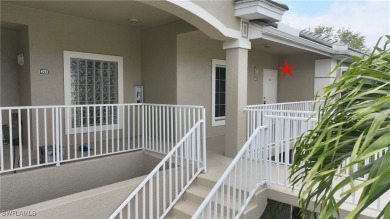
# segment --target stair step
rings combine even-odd
[[[215,185],[217,183],[212,180],[198,176],[196,180],[196,185],[205,187],[210,188],[210,192],[211,190]],[[228,189],[228,185],[225,184],[224,191],[226,193]],[[231,184],[230,191],[232,195],[233,192],[233,184]],[[244,192],[242,190],[242,196]],[[237,189],[236,194],[238,191]]]
[[[223,217],[221,217],[221,204],[218,200],[217,211],[217,218],[227,218],[227,215],[229,215],[229,218],[233,218],[233,217],[238,211],[238,209],[235,209],[233,213],[232,205],[229,209],[229,213],[227,210],[226,204],[226,200],[225,200],[223,208]],[[257,205],[254,203],[250,202],[245,209],[242,215],[243,216],[252,211],[252,210],[257,208]],[[215,217],[215,203],[214,201],[211,207],[211,214],[210,212],[211,218],[213,218]],[[205,210],[206,214],[206,218],[208,217],[209,213],[208,214],[208,209]],[[231,199],[232,201],[232,198]]]
[[[191,201],[200,205],[209,193],[211,190],[211,188],[200,185],[196,185],[198,186],[193,186],[188,189],[185,194],[185,199]]]
[[[188,200],[195,203],[201,204],[214,186],[216,182],[212,180],[205,178],[201,177],[197,177],[196,182],[196,186],[190,187],[186,192],[185,200]],[[227,209],[226,203],[227,205],[227,201],[229,198],[230,206],[230,212],[232,212],[233,204],[233,188],[228,189],[227,185],[225,185],[224,190],[224,204],[223,206],[225,214],[227,211],[226,207]],[[217,203],[218,214],[220,214],[221,206],[221,195],[219,192],[218,198],[218,205]],[[236,196],[235,205],[233,206],[238,206],[239,201],[238,198],[240,192],[236,191]],[[256,204],[253,203],[249,203],[247,207],[256,208]],[[214,213],[215,199],[213,199],[212,210]],[[244,197],[244,193],[248,194],[248,193],[241,191],[241,197]],[[230,190],[230,197],[227,196],[228,190]],[[235,208],[235,212],[239,211]],[[221,190],[218,191],[220,192]]]
[[[254,218],[259,218],[263,213],[266,207],[267,199],[266,195],[263,194],[264,191],[266,191],[266,188],[262,187],[264,188],[260,188],[255,194],[250,202],[246,208],[243,213],[243,219]]]
[[[174,206],[172,212],[172,218],[183,218],[181,219],[187,218],[191,218],[199,206],[199,205],[193,202],[187,200],[179,203]]]
[[[256,204],[251,201],[250,201],[246,208],[245,209],[243,213],[245,214],[245,213],[250,211],[256,208],[257,208],[257,204]]]
[[[210,179],[200,176],[199,175],[196,179],[196,185],[205,186],[203,187],[213,188],[216,183],[217,182]]]
[[[216,181],[199,175],[196,179],[195,183],[187,189],[181,200],[172,208],[171,212],[167,218],[173,218],[171,219],[182,218],[191,218],[192,216],[210,192],[215,185]],[[238,209],[234,209],[234,212],[233,211],[233,206],[237,207],[239,202],[238,198],[239,192],[242,199],[244,195],[249,193],[242,191],[240,192],[236,191],[236,197],[235,204],[233,204],[233,188],[229,188],[225,184],[224,191],[224,197],[223,206],[221,206],[221,195],[219,192],[217,207],[212,199],[211,212],[212,219],[217,212],[217,218],[221,216],[221,208],[223,208],[223,217],[227,217],[227,199],[230,202],[229,217],[232,217],[231,213],[237,213]],[[257,204],[251,201],[247,206],[243,213],[243,215],[257,208]],[[230,197],[227,196],[228,190],[230,194]]]

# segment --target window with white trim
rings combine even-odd
[[[64,51],[64,83],[65,105],[85,105],[108,104],[114,104],[123,103],[123,57],[68,51]],[[116,106],[108,106],[104,107],[78,107],[71,112],[72,116],[70,125],[72,129],[76,128],[80,133],[86,127],[95,125],[105,129],[111,129],[114,124],[116,129],[118,124],[117,118],[119,111]]]
[[[336,78],[337,78],[343,75],[345,71],[346,72],[348,69],[348,67],[339,67],[338,71],[338,75],[337,73]]]
[[[337,72],[335,80],[336,80],[344,74],[348,69],[348,67],[339,67],[338,70],[338,72]],[[337,97],[339,99],[342,97],[340,96],[344,96],[346,92],[342,92],[338,94]],[[345,106],[346,108],[346,103]]]
[[[225,119],[226,99],[226,61],[224,60],[212,59],[212,126],[218,126],[225,125]]]

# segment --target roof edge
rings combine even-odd
[[[289,11],[289,9],[288,5],[281,3],[271,0],[234,0],[235,3],[251,2],[260,1],[267,2],[272,5],[277,6],[281,8],[282,8],[287,11],[288,9]]]

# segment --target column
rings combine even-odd
[[[248,49],[250,49],[250,43],[248,40],[242,41],[238,40],[233,42],[224,42],[224,48],[226,51],[226,97],[225,142],[225,156],[234,158],[246,141],[246,117],[243,110],[247,104],[247,83],[248,61]]]

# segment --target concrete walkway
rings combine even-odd
[[[33,218],[46,219],[54,218],[58,219],[73,218],[84,218],[89,219],[104,218],[108,218],[111,214],[128,196],[138,185],[144,178],[144,176],[124,181],[101,187],[70,195],[21,208],[15,210],[17,214],[29,213],[30,215],[35,214]],[[0,218],[31,218],[31,216],[16,216],[14,215],[10,217],[3,216]]]

